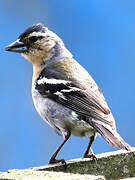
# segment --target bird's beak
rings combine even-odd
[[[16,41],[6,47],[5,50],[8,51],[20,53],[23,53],[27,51],[27,48],[25,44],[18,39]]]

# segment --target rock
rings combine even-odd
[[[30,169],[26,170],[11,170],[5,173],[1,173],[0,176],[0,180],[104,180],[106,179],[102,176],[87,175],[83,175],[70,173],[57,172],[47,171],[37,171]]]
[[[51,180],[51,179],[56,180],[90,180],[101,180],[105,179],[109,180],[114,179],[119,179],[135,177],[135,148],[133,148],[133,151],[129,152],[122,150],[96,155],[97,159],[77,159],[66,161],[66,165],[61,163],[52,165],[46,165],[46,166],[30,168],[25,170],[9,170],[8,172],[0,173],[0,180],[4,179],[4,180],[8,179],[17,180]]]

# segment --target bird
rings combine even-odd
[[[60,37],[41,23],[37,23],[39,24],[34,24],[26,29],[18,38],[16,41],[6,47],[5,50],[8,51],[20,53],[29,61],[33,64],[32,91],[32,96],[35,108],[43,120],[49,124],[56,132],[59,135],[63,136],[64,140],[56,150],[49,160],[49,164],[62,162],[63,163],[66,161],[63,159],[57,159],[56,157],[59,152],[71,135],[76,136],[89,138],[89,143],[87,148],[83,155],[83,158],[90,158],[95,155],[89,153],[92,144],[98,134],[102,136],[106,140],[109,145],[130,151],[132,150],[131,146],[126,143],[116,130],[116,126],[114,118],[101,91],[96,83],[88,72],[75,60],[70,52],[66,47],[64,43]]]

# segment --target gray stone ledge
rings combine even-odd
[[[49,180],[53,179],[56,180],[69,180],[67,179],[74,180],[101,180],[105,179],[109,180],[113,179],[117,180],[118,179],[122,179],[127,178],[132,179],[133,176],[135,180],[135,147],[131,152],[129,152],[122,150],[96,155],[97,159],[77,159],[66,161],[66,166],[60,163],[59,164],[49,165],[38,167],[31,168],[24,170],[9,170],[8,172],[0,173],[0,180],[4,179],[4,180],[8,179],[17,180],[44,180],[42,179]]]
[[[55,171],[60,172],[60,171],[64,172],[73,173],[85,174],[102,175],[106,177],[106,179],[117,179],[124,178],[135,177],[135,148],[133,148],[133,151],[129,152],[122,150],[96,155],[97,159],[98,160],[82,159],[76,159],[68,161],[67,162],[67,166],[59,164],[55,165],[49,165],[38,168],[33,168],[36,170],[40,170],[40,171],[44,170],[51,171]]]

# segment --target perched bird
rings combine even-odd
[[[6,50],[9,51],[20,53],[33,64],[32,92],[32,96],[36,110],[40,115],[59,135],[63,135],[64,140],[50,159],[49,163],[64,162],[64,159],[57,160],[56,157],[58,153],[67,140],[69,139],[70,135],[73,135],[82,137],[87,136],[90,140],[88,146],[83,156],[83,158],[91,157],[93,154],[89,154],[89,150],[93,141],[97,134],[99,134],[112,146],[113,146],[128,150],[131,150],[131,148],[121,137],[116,130],[115,121],[102,93],[95,82],[85,69],[72,58],[72,54],[68,51],[63,42],[58,36],[42,24],[34,24],[23,32],[15,42],[6,47]]]

